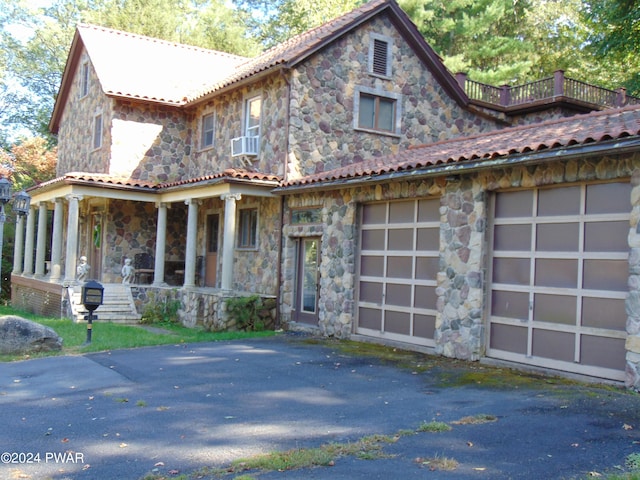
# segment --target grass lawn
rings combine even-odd
[[[274,331],[254,332],[207,332],[200,328],[186,328],[180,325],[167,323],[145,327],[133,325],[124,325],[108,322],[94,321],[92,331],[92,343],[84,346],[87,336],[87,327],[85,323],[73,323],[70,319],[46,318],[15,310],[9,307],[0,306],[0,315],[17,315],[50,327],[64,339],[63,348],[60,352],[56,352],[28,355],[0,355],[0,362],[12,361],[45,356],[76,354],[90,352],[158,345],[228,340],[269,336],[275,335]]]

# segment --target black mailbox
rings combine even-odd
[[[83,285],[81,293],[81,299],[82,303],[89,313],[85,316],[85,320],[87,320],[87,336],[85,344],[90,344],[92,340],[92,321],[98,317],[94,317],[93,313],[103,302],[104,287],[99,283],[93,280],[90,280]]]
[[[103,302],[103,295],[104,289],[102,285],[94,280],[90,280],[83,285],[81,299],[82,297],[82,303],[86,309],[92,312],[100,306]]]

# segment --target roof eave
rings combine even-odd
[[[488,169],[530,165],[560,160],[564,161],[579,158],[585,158],[610,154],[621,155],[640,152],[640,136],[636,135],[599,142],[579,144],[530,152],[506,155],[489,159],[485,158],[432,165],[412,169],[396,170],[386,173],[349,177],[303,184],[279,187],[272,192],[277,195],[283,195],[349,188],[355,186],[372,185],[394,181],[411,180],[472,173]]]
[[[48,128],[53,134],[57,134],[62,114],[67,103],[69,92],[71,88],[72,76],[80,60],[83,44],[77,27],[70,47],[57,96],[55,102]]]

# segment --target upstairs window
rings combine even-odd
[[[237,248],[246,249],[257,248],[257,234],[258,212],[257,208],[239,209],[238,227]]]
[[[80,97],[84,97],[88,95],[89,91],[90,76],[89,63],[84,61],[81,68],[80,89]]]
[[[213,146],[214,142],[214,114],[210,113],[203,116],[201,122],[201,148],[203,149],[208,148]]]
[[[103,135],[103,119],[102,114],[98,114],[94,116],[93,131],[93,150],[98,149],[102,147]]]
[[[369,56],[369,64],[368,69],[371,74],[384,77],[391,77],[391,73],[392,43],[391,38],[378,34],[372,33],[370,37]]]
[[[400,103],[401,95],[390,92],[384,92],[364,87],[356,87],[355,96],[356,94],[355,103],[354,128],[364,130],[383,133],[400,134],[401,107]]]
[[[245,106],[245,136],[252,137],[258,137],[260,134],[261,108],[261,97],[257,96],[247,100]]]

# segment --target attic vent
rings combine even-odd
[[[369,59],[369,70],[371,74],[389,77],[391,74],[391,64],[390,60],[391,40],[385,37],[379,36],[381,35],[372,34],[371,39]]]

